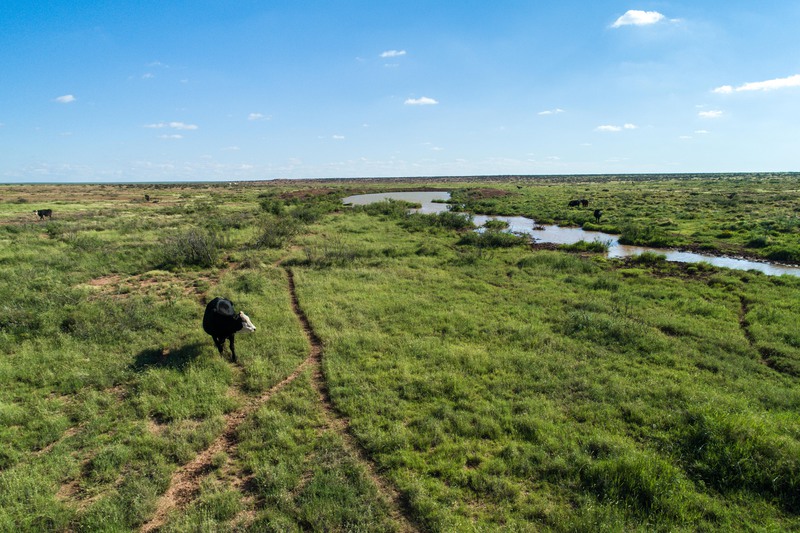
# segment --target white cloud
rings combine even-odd
[[[692,136],[687,135],[683,135],[679,137],[679,139],[684,140],[688,140],[692,139]]]
[[[183,135],[177,134],[169,134],[171,135],[164,134],[166,135],[161,135],[160,138],[165,139],[182,139],[183,137]]]
[[[75,98],[73,94],[68,94],[66,95],[60,96],[56,98],[55,99],[56,102],[61,103],[65,103],[63,104],[70,103],[76,101],[76,96]]]
[[[142,75],[142,79],[150,79],[155,78],[155,75],[151,73],[144,73],[146,74]]]
[[[342,135],[340,135],[334,134],[336,135],[332,135],[332,139],[337,140],[343,140],[346,138]]]
[[[709,131],[702,129],[700,130],[695,130],[694,133],[696,134],[700,134],[700,135],[704,134],[708,134],[709,132]]]
[[[239,151],[240,149],[240,147],[236,146],[229,146],[222,149],[224,151]]]
[[[720,87],[715,88],[712,92],[719,94],[729,94],[733,92],[754,91],[767,91],[786,88],[796,87],[800,87],[800,73],[786,78],[780,78],[758,82],[749,82],[735,88],[729,85],[725,85]]]
[[[556,109],[549,110],[545,110],[538,113],[538,115],[544,116],[546,115],[550,115],[562,113],[564,112],[564,110],[559,108],[554,108]]]
[[[612,133],[619,132],[623,130],[633,130],[639,127],[631,123],[627,123],[622,126],[612,125],[602,125],[595,128],[595,131]]]
[[[618,28],[627,25],[637,25],[637,26],[654,24],[664,19],[664,15],[658,12],[654,11],[629,10],[617,19],[612,25],[613,28]]]
[[[719,110],[712,110],[708,111],[702,111],[698,113],[698,116],[702,118],[718,118],[722,116],[723,115],[723,111]]]
[[[270,120],[271,120],[272,116],[266,116],[261,113],[250,113],[248,116],[247,120],[249,121]]]
[[[381,58],[391,58],[400,57],[406,55],[407,52],[404,50],[389,50],[382,52],[380,55]]]
[[[409,98],[410,99],[405,100],[404,105],[435,105],[439,103],[438,101],[432,98],[426,97],[422,97],[417,99],[413,99]]]
[[[192,124],[186,124],[182,122],[177,122],[173,121],[168,123],[163,122],[150,124],[143,126],[149,128],[161,129],[162,128],[170,128],[180,130],[197,130],[199,126]]]

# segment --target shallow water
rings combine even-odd
[[[768,275],[781,275],[785,274],[800,277],[800,268],[773,263],[726,257],[720,257],[691,252],[635,246],[623,245],[618,242],[618,236],[601,232],[552,225],[540,226],[544,229],[534,229],[536,225],[534,220],[526,217],[516,216],[512,217],[498,216],[474,215],[475,225],[481,226],[491,219],[506,221],[509,225],[508,231],[529,235],[538,243],[571,244],[581,241],[592,241],[596,240],[609,243],[608,257],[620,258],[638,255],[645,252],[653,252],[665,255],[668,261],[691,263],[705,262],[715,266],[743,270],[756,270]],[[379,193],[351,196],[342,200],[346,204],[363,205],[388,199],[402,200],[422,204],[421,208],[415,211],[423,213],[436,213],[448,211],[448,204],[434,202],[434,200],[448,200],[450,195],[446,192],[412,192]]]

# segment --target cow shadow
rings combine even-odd
[[[174,350],[148,349],[141,351],[136,357],[130,368],[136,372],[142,372],[150,368],[164,368],[182,370],[191,362],[199,356],[208,345],[201,343],[192,343]]]

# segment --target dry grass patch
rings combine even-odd
[[[114,274],[94,278],[78,286],[89,288],[95,297],[101,297],[124,298],[132,295],[156,297],[160,299],[173,299],[180,296],[202,298],[209,287],[219,282],[221,274],[213,275],[209,274],[201,275],[194,273],[174,273],[165,271],[156,270],[133,276],[125,276]]]

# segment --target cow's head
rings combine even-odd
[[[239,316],[241,320],[242,324],[242,328],[239,333],[246,333],[255,332],[256,328],[253,324],[248,316],[243,312],[239,312]]]

